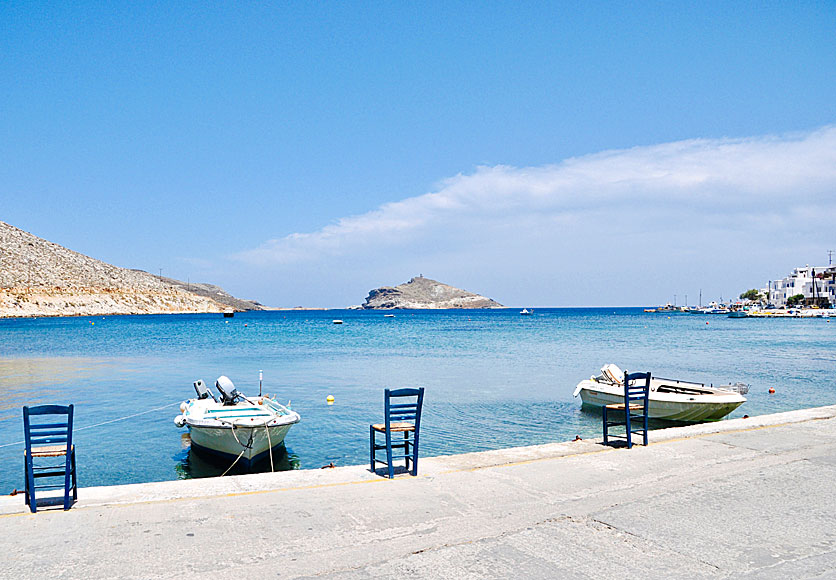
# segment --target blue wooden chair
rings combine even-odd
[[[389,479],[394,477],[394,469],[393,460],[398,459],[404,459],[406,468],[413,476],[417,475],[420,424],[424,392],[424,387],[415,388],[384,389],[385,424],[370,424],[370,458],[371,470],[375,471],[377,462],[387,466]],[[375,452],[386,449],[386,461],[378,460]],[[377,440],[377,433],[385,434],[385,442],[381,444]],[[403,433],[403,440],[393,440],[393,433]],[[402,450],[402,454],[394,455],[393,450]]]
[[[624,387],[624,403],[604,405],[602,409],[603,419],[603,444],[608,446],[610,438],[625,439],[628,448],[632,448],[632,433],[643,435],[643,445],[648,445],[648,414],[651,373],[629,373],[625,371],[623,381]],[[608,434],[610,427],[623,425],[625,429],[624,436]],[[616,418],[610,419],[612,410]]]
[[[57,489],[64,488],[63,506],[65,511],[71,507],[70,492],[73,501],[77,500],[77,492],[75,450],[72,441],[73,415],[74,406],[43,405],[31,407],[23,406],[23,412],[25,439],[25,500],[32,513],[37,512],[36,490]],[[54,478],[63,476],[63,482],[59,484],[47,484],[36,486],[34,481],[39,478]],[[65,461],[52,465],[43,465],[38,460],[62,457]]]

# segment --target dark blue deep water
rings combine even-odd
[[[0,320],[0,494],[23,486],[22,406],[47,403],[76,404],[75,432],[80,486],[105,485],[216,475],[225,469],[189,455],[187,431],[172,424],[180,401],[193,396],[192,382],[200,377],[212,386],[218,375],[227,374],[244,394],[258,394],[258,369],[264,369],[264,389],[299,412],[303,421],[290,430],[284,451],[275,458],[283,469],[359,464],[367,460],[368,424],[381,420],[383,387],[424,385],[427,389],[422,434],[422,456],[449,454],[600,436],[600,416],[581,410],[579,401],[571,398],[575,385],[610,361],[632,371],[649,370],[655,375],[717,384],[744,380],[752,386],[747,402],[730,416],[754,415],[836,403],[836,323],[825,319],[738,319],[698,314],[647,314],[638,309],[538,309],[533,316],[520,316],[517,310],[467,311],[396,311],[393,319],[378,311],[314,311],[238,313],[231,320],[215,315],[123,316]],[[328,394],[335,396],[335,405],[326,405]]]

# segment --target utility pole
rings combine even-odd
[[[834,251],[835,250],[827,250],[828,255],[829,259],[828,265],[832,265],[832,258]]]

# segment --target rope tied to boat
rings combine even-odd
[[[168,408],[180,404],[180,400],[174,403],[169,403],[165,405],[137,413],[135,413],[91,425],[79,427],[74,427],[73,431],[76,432],[94,428],[143,415]],[[25,444],[25,440],[14,442],[0,445],[0,448]]]
[[[256,428],[264,426],[266,432],[268,441],[268,454],[270,458],[271,472],[274,472],[274,467],[272,453],[272,443],[269,428],[269,424],[276,419],[271,418],[266,421],[259,424],[245,425],[238,425],[234,422],[220,418],[216,418],[219,422],[230,426],[232,435],[235,439],[243,448],[239,455],[221,476],[225,476],[237,463],[248,449],[252,450]],[[249,437],[246,445],[239,440],[236,431],[237,428],[250,429]]]

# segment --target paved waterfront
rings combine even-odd
[[[363,466],[199,480],[83,489],[73,510],[24,513],[22,496],[0,498],[0,578],[64,577],[69,578],[281,577],[376,578],[411,576],[426,578],[616,578],[836,578],[836,406],[653,432],[649,448],[609,449],[592,440],[421,460],[421,476],[384,480]]]

